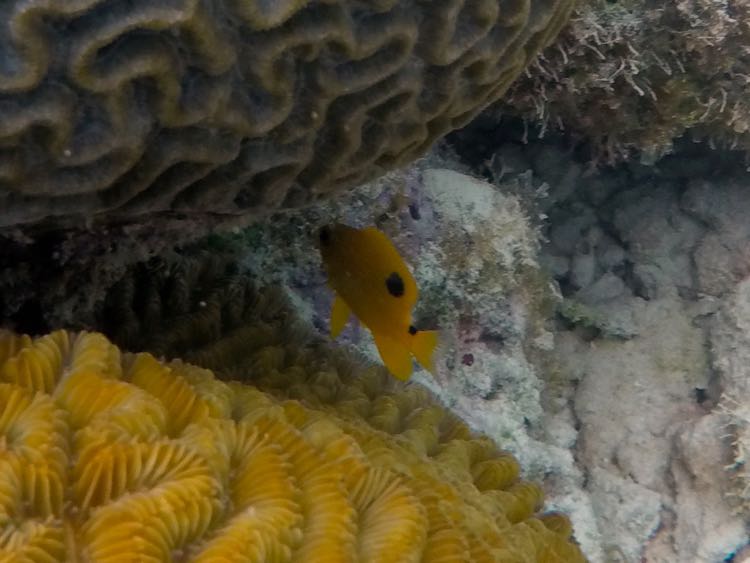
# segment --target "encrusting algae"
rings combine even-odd
[[[304,365],[287,371],[285,379],[303,386],[311,401],[287,399],[240,382],[221,382],[211,371],[175,360],[165,364],[147,353],[125,354],[100,333],[58,331],[35,339],[0,330],[0,561],[205,561],[404,562],[415,561],[573,562],[585,560],[571,538],[570,522],[562,515],[536,515],[543,502],[540,488],[519,478],[519,464],[485,437],[475,437],[452,415],[429,400],[425,391],[414,387],[384,387],[380,370],[365,370],[325,398],[323,372],[307,373]]]

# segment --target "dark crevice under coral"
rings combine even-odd
[[[200,246],[211,240],[204,237],[206,228],[218,234],[245,226],[248,220],[220,222],[214,218],[208,222],[164,221],[136,224],[111,225],[67,230],[31,229],[0,235],[0,317],[6,327],[33,334],[46,332],[55,326],[91,326],[94,321],[92,313],[107,289],[123,276],[129,267],[157,256],[170,257]],[[28,313],[41,308],[45,311],[44,320]]]
[[[496,153],[501,154],[503,150],[515,145],[525,151],[540,151],[545,146],[551,146],[566,153],[571,161],[593,170],[594,165],[602,172],[626,174],[634,179],[636,169],[640,175],[660,175],[686,179],[702,176],[718,175],[725,176],[746,174],[748,169],[748,156],[744,150],[719,149],[711,147],[708,141],[694,140],[687,134],[675,139],[673,151],[650,165],[642,165],[636,162],[609,164],[603,161],[596,161],[596,148],[589,139],[571,131],[548,131],[542,135],[539,123],[508,115],[498,118],[489,112],[485,112],[465,126],[447,135],[446,141],[466,164],[489,180],[495,180],[487,163]]]

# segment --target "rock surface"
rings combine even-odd
[[[583,286],[574,268],[549,270],[560,284],[565,300],[561,312],[568,325],[555,333],[558,367],[579,383],[572,403],[577,424],[576,458],[588,478],[584,488],[592,500],[605,552],[612,550],[627,560],[713,562],[732,557],[749,539],[744,519],[748,514],[744,456],[748,424],[746,401],[750,386],[750,286],[747,282],[750,240],[750,181],[741,177],[694,178],[686,182],[675,182],[654,170],[647,172],[629,167],[590,178],[580,177],[581,189],[553,208],[541,263],[578,262],[596,256],[594,280]],[[615,175],[631,180],[597,199],[593,185],[615,184]],[[577,241],[568,229],[555,227],[575,222],[581,225]],[[726,436],[730,420],[734,428],[734,448]],[[586,209],[584,222],[580,210]]]

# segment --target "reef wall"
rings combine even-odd
[[[254,383],[287,399],[312,402],[346,398],[356,409],[376,378],[345,385],[331,375],[331,360],[312,359],[300,374],[294,353],[278,343],[304,332],[293,317],[326,333],[331,300],[314,246],[316,228],[335,219],[356,225],[375,224],[396,240],[423,291],[415,316],[419,327],[440,327],[444,340],[435,378],[419,371],[414,377],[454,413],[517,456],[526,478],[542,483],[549,507],[569,514],[582,550],[591,561],[720,561],[735,557],[748,542],[750,416],[746,401],[749,358],[750,191],[744,155],[748,142],[747,84],[750,8],[744,0],[590,2],[579,6],[563,36],[513,85],[508,98],[450,138],[457,155],[442,145],[406,168],[397,168],[425,152],[434,140],[464,123],[504,92],[567,18],[570,2],[389,2],[285,2],[266,9],[249,2],[125,3],[85,0],[34,5],[11,1],[0,7],[0,313],[3,327],[38,334],[59,326],[102,329],[120,346],[193,361],[232,378],[254,373]],[[421,435],[430,424],[406,412],[417,404],[409,397],[397,408],[385,398],[377,405],[377,424]],[[353,322],[339,341],[359,352],[335,365],[348,378],[364,357],[379,361],[368,332]],[[259,285],[283,287],[295,310],[261,297],[242,275],[249,273]],[[322,196],[376,177],[372,182],[323,202]],[[189,250],[184,245],[211,230],[213,234]],[[243,328],[249,313],[270,316]],[[597,171],[591,163],[629,161]],[[262,214],[290,208],[248,227]],[[740,149],[711,152],[711,145]],[[259,347],[244,356],[249,340]]]
[[[520,461],[525,477],[543,484],[548,507],[569,514],[582,549],[590,561],[679,560],[710,562],[733,556],[746,542],[747,488],[745,457],[748,429],[743,357],[747,354],[745,281],[750,268],[746,248],[750,203],[740,154],[716,153],[697,147],[648,167],[635,163],[592,174],[575,151],[555,139],[526,143],[505,141],[491,155],[476,155],[476,144],[464,154],[486,163],[472,168],[443,147],[415,164],[337,199],[204,239],[197,251],[214,257],[193,269],[186,249],[174,249],[128,270],[117,253],[104,252],[95,260],[113,260],[118,268],[78,286],[58,274],[36,291],[6,271],[22,287],[2,295],[17,297],[12,325],[21,330],[41,331],[47,324],[102,328],[123,346],[177,356],[236,375],[248,366],[221,362],[265,333],[240,334],[215,348],[205,344],[232,327],[247,302],[248,289],[231,281],[239,271],[250,273],[257,284],[285,289],[301,321],[327,333],[331,298],[315,248],[317,227],[337,219],[359,226],[374,223],[394,238],[423,289],[415,319],[418,326],[440,328],[445,339],[435,378],[418,371],[413,379],[432,390],[449,409],[512,452]],[[368,332],[354,323],[339,338],[374,362],[380,361]],[[285,357],[268,342],[261,363],[274,369]],[[45,308],[33,316],[39,297]],[[497,139],[481,134],[489,147]],[[273,314],[287,314],[270,302]],[[200,292],[185,292],[192,283]],[[217,258],[228,252],[231,262]]]
[[[547,215],[540,261],[559,284],[561,295],[555,339],[554,365],[572,385],[570,403],[550,412],[553,417],[570,420],[576,430],[575,447],[577,464],[587,477],[584,488],[596,514],[604,552],[623,560],[713,562],[732,557],[748,542],[747,485],[744,454],[747,437],[746,398],[746,280],[750,267],[747,243],[750,238],[746,217],[750,210],[750,192],[741,154],[716,153],[698,145],[648,167],[635,163],[592,174],[563,146],[551,140],[547,144],[525,147],[519,144],[503,145],[496,153],[497,172],[510,167],[533,170],[536,186],[546,186],[536,206]]]
[[[581,546],[590,561],[717,561],[735,555],[748,542],[745,457],[748,422],[744,385],[747,348],[744,281],[750,269],[746,248],[750,195],[742,175],[743,155],[712,152],[698,146],[648,167],[635,163],[592,174],[583,159],[556,137],[545,142],[506,142],[485,160],[488,183],[448,151],[436,152],[413,167],[335,202],[235,235],[237,243],[245,236],[266,250],[246,255],[246,264],[265,280],[289,287],[301,313],[326,332],[331,297],[309,245],[316,226],[335,219],[362,225],[373,220],[393,237],[413,267],[423,290],[416,321],[427,328],[439,327],[447,339],[436,378],[418,372],[414,378],[434,391],[457,415],[507,446],[521,461],[527,475],[544,483],[549,505],[570,514]],[[367,331],[353,325],[341,337],[375,360],[379,358]]]

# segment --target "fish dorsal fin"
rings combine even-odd
[[[400,380],[405,381],[409,379],[413,370],[413,365],[410,352],[401,342],[381,333],[377,333],[373,332],[373,336],[382,360],[384,364],[394,377]]]
[[[351,309],[347,304],[340,296],[336,295],[332,306],[330,326],[331,337],[334,339],[340,334],[348,322],[351,315]]]

